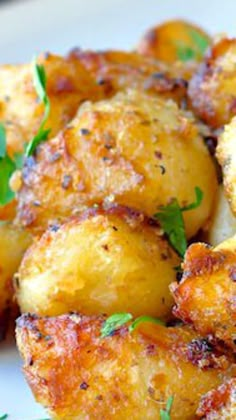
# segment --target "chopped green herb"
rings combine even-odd
[[[114,314],[108,318],[107,319],[104,324],[101,330],[101,337],[103,338],[110,335],[120,327],[133,319],[133,316],[129,313],[120,313],[118,314]],[[159,319],[144,315],[139,317],[135,319],[129,327],[129,332],[133,332],[135,328],[137,328],[138,325],[143,322],[150,322],[155,323],[161,325],[165,325],[165,323]]]
[[[0,205],[4,205],[8,203],[13,199],[15,195],[13,191],[11,189],[9,185],[9,181],[12,175],[16,168],[15,162],[8,156],[6,148],[6,134],[4,126],[0,123],[0,180],[1,178],[0,187]]]
[[[4,420],[8,418],[8,414],[2,414],[4,415],[0,416],[0,420]]]
[[[27,157],[32,155],[37,147],[40,143],[47,140],[51,129],[45,129],[45,125],[49,116],[50,110],[50,101],[46,91],[46,75],[45,71],[44,66],[37,64],[36,58],[33,62],[33,82],[37,93],[40,100],[44,105],[44,115],[41,124],[37,133],[31,141],[27,145],[25,149],[25,154]]]
[[[145,316],[141,316],[135,319],[129,327],[129,331],[132,332],[133,332],[136,327],[141,323],[145,322],[149,322],[165,326],[165,323],[162,321],[160,319],[149,316],[143,315]]]
[[[129,313],[116,313],[118,314],[114,314],[108,318],[107,319],[104,324],[101,330],[101,337],[103,338],[110,335],[111,334],[118,328],[120,327],[132,319],[132,315]]]
[[[184,62],[191,60],[195,60],[196,56],[203,56],[205,52],[209,45],[209,41],[207,37],[199,32],[193,28],[188,30],[191,39],[194,43],[195,44],[193,48],[190,47],[179,41],[176,42],[177,50],[178,59]]]
[[[160,420],[171,420],[171,410],[174,398],[173,396],[170,396],[167,401],[166,406],[166,408],[165,409],[161,409],[160,412]]]
[[[196,208],[201,204],[203,197],[203,193],[199,187],[195,187],[195,192],[196,198],[195,202],[181,208],[176,198],[169,205],[160,207],[158,212],[154,216],[159,222],[162,228],[167,235],[170,243],[172,247],[176,250],[181,257],[183,257],[187,248],[187,241],[185,231],[184,221],[182,212],[192,210]]]

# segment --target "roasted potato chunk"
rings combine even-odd
[[[163,97],[170,98],[181,104],[183,100],[186,102],[187,90],[187,83],[185,79],[189,79],[189,69],[183,69],[181,65],[170,66],[152,59],[143,56],[135,52],[115,51],[111,50],[99,52],[74,49],[69,56],[80,61],[87,69],[101,87],[105,97],[110,97],[119,91],[123,91],[129,88],[138,89],[151,94],[161,94]]]
[[[110,337],[101,338],[101,328],[105,319],[101,317],[87,317],[74,314],[61,316],[57,318],[39,318],[34,315],[24,315],[17,321],[17,343],[24,361],[24,373],[37,401],[46,406],[53,419],[61,420],[98,419],[131,419],[138,420],[160,418],[160,409],[165,407],[167,399],[173,395],[174,400],[171,412],[171,420],[185,420],[193,418],[201,396],[213,388],[218,386],[224,377],[230,375],[229,363],[225,356],[217,356],[213,349],[207,351],[206,342],[184,327],[168,328],[154,324],[142,324],[131,334],[124,325]]]
[[[209,231],[207,237],[208,242],[213,246],[217,246],[222,242],[231,237],[235,234],[236,230],[236,219],[231,210],[223,189],[221,185],[218,192],[213,215]]]
[[[23,173],[23,186],[18,196],[19,200],[18,216],[22,223],[34,230],[45,228],[59,219],[63,219],[95,203],[114,202],[137,209],[152,217],[157,210],[158,206],[167,204],[175,196],[182,206],[195,200],[195,186],[200,187],[204,194],[204,199],[198,208],[184,213],[187,237],[194,235],[210,216],[217,183],[214,165],[200,134],[198,127],[190,113],[180,110],[173,101],[147,95],[137,91],[129,91],[117,95],[112,99],[95,103],[86,103],[80,109],[76,117],[67,129],[56,138],[41,145],[35,158],[27,161]]]
[[[208,52],[203,62],[190,82],[188,92],[194,112],[204,121],[213,128],[218,128],[229,122],[236,113],[236,75],[235,71],[236,61],[236,39],[230,39],[224,38],[215,43]]]
[[[149,57],[153,57],[164,62],[172,64],[179,60],[184,62],[185,66],[189,60],[201,61],[206,48],[211,42],[211,38],[207,33],[197,26],[184,20],[172,20],[163,23],[155,27],[148,30],[141,39],[138,46],[138,52]]]
[[[208,420],[233,420],[236,416],[236,397],[235,399],[236,391],[236,379],[234,378],[228,381],[227,381],[221,385],[216,389],[208,392],[201,400],[199,407],[197,411],[197,415],[201,418]]]
[[[4,65],[0,67],[0,121],[6,126],[7,136],[8,152],[12,155],[23,150],[23,144],[28,141],[35,135],[38,130],[43,117],[44,107],[37,99],[37,93],[33,84],[33,68],[31,63],[24,65]],[[50,135],[51,137],[55,136],[74,116],[80,103],[89,99],[95,100],[102,96],[102,91],[79,61],[50,54],[46,54],[39,57],[39,62],[44,66],[47,78],[47,92],[49,96],[51,104],[51,110],[46,129],[51,128]]]
[[[12,280],[14,274],[17,270],[23,255],[26,249],[29,245],[31,241],[30,235],[24,231],[9,223],[1,223],[0,226],[0,338],[4,334],[9,316],[9,312],[13,306],[13,287]]]
[[[236,235],[213,249],[204,244],[199,243],[191,245],[187,250],[183,267],[184,271],[182,279],[180,283],[174,283],[171,287],[176,305],[173,313],[186,322],[193,324],[197,331],[204,335],[212,334],[217,338],[224,341],[226,344],[236,350],[236,308],[235,304],[236,290]]]
[[[235,145],[236,123],[236,117],[227,125],[226,125],[222,134],[219,139],[219,142],[217,148],[217,158],[219,162],[222,167],[223,173],[223,179],[225,191],[234,215],[236,215],[236,152]]]
[[[129,209],[118,207],[113,207],[106,211],[92,209],[78,218],[66,223],[56,232],[50,231],[45,233],[40,241],[35,242],[25,256],[20,268],[17,286],[17,298],[22,312],[32,312],[42,315],[57,315],[76,310],[86,314],[91,314],[121,312],[125,311],[130,312],[137,316],[144,313],[155,316],[164,316],[169,313],[173,302],[167,285],[176,278],[175,267],[179,265],[180,260],[163,237],[158,226],[150,225],[148,221],[140,214]]]

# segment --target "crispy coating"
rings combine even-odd
[[[236,116],[229,124],[225,126],[224,130],[220,137],[216,152],[217,158],[219,162],[222,167],[224,188],[232,210],[235,216],[236,214],[236,152],[235,145],[236,123]]]
[[[119,91],[123,91],[129,88],[142,90],[150,94],[159,94],[166,98],[170,98],[176,101],[180,104],[186,100],[187,90],[187,81],[193,73],[192,68],[183,68],[180,63],[170,66],[151,58],[145,57],[135,52],[130,52],[111,50],[99,52],[87,50],[73,49],[69,56],[80,61],[87,69],[104,91],[104,97],[110,97]]]
[[[204,121],[213,128],[218,128],[229,122],[236,113],[236,76],[235,72],[236,54],[236,39],[231,39],[223,38],[216,42],[208,52],[203,62],[189,84],[189,88],[188,92],[191,103],[195,113]]]
[[[197,414],[200,418],[204,418],[206,420],[231,420],[236,418],[236,379],[234,378],[225,382],[217,388],[209,392],[202,398],[198,409]]]
[[[154,27],[148,30],[141,39],[138,46],[138,52],[146,56],[155,58],[161,61],[171,64],[182,59],[181,50],[184,48],[186,52],[192,51],[193,59],[197,61],[201,61],[203,56],[202,52],[199,48],[196,42],[196,34],[207,43],[211,44],[211,38],[203,29],[191,23],[184,20],[170,20]]]
[[[207,240],[212,246],[216,246],[227,239],[231,237],[235,234],[236,230],[236,219],[231,210],[228,202],[225,196],[224,190],[222,186],[220,186],[217,195],[217,199],[215,204],[214,213],[213,213],[209,231],[207,235]]]
[[[160,409],[165,407],[168,397],[174,396],[171,420],[189,420],[193,417],[202,395],[220,384],[223,378],[229,376],[231,368],[225,356],[217,355],[213,349],[207,350],[206,342],[186,327],[167,328],[156,324],[143,323],[132,333],[128,332],[127,327],[122,327],[112,336],[101,338],[100,332],[104,317],[87,317],[74,314],[51,318],[39,318],[33,315],[24,315],[18,320],[17,335],[17,343],[24,361],[24,373],[37,401],[45,406],[54,420],[111,419],[124,420],[130,418],[135,420],[152,419],[159,419]]]
[[[197,125],[191,114],[180,110],[173,101],[151,96],[135,91],[117,94],[113,99],[94,103],[86,103],[80,109],[76,117],[67,129],[56,138],[43,144],[39,149],[35,159],[29,159],[23,171],[23,186],[19,194],[19,204],[18,214],[22,224],[34,229],[44,228],[53,223],[59,218],[63,219],[95,203],[108,202],[116,202],[139,210],[151,217],[157,210],[158,206],[168,204],[172,198],[176,197],[181,205],[195,201],[194,188],[199,185],[205,195],[202,203],[197,209],[184,213],[188,238],[194,235],[210,216],[214,196],[217,186],[215,170],[213,163],[201,136]]]
[[[180,259],[174,252],[162,236],[159,227],[151,224],[141,215],[127,208],[113,207],[106,211],[95,209],[91,209],[80,217],[66,223],[57,232],[49,231],[27,251],[19,270],[19,276],[17,284],[17,298],[22,312],[30,312],[42,315],[57,315],[72,311],[78,311],[88,315],[102,313],[112,314],[114,312],[130,312],[137,316],[144,314],[155,316],[164,316],[169,313],[173,302],[167,285],[176,278],[175,267],[180,264]]]
[[[190,246],[185,255],[185,260],[183,266],[184,272],[180,284],[174,283],[171,287],[176,305],[174,313],[187,323],[193,324],[197,331],[204,335],[208,334],[212,334],[217,338],[224,341],[227,345],[236,350],[236,308],[235,304],[236,292],[236,235],[213,249],[202,243],[197,243]]]
[[[29,234],[13,225],[10,223],[1,223],[0,226],[0,338],[6,326],[6,323],[8,319],[8,315],[11,308],[13,304],[13,290],[12,279],[14,274],[18,268],[24,252],[31,242],[31,238]]]
[[[44,107],[38,100],[33,81],[33,66],[31,63],[24,65],[4,65],[0,67],[0,121],[5,125],[7,133],[7,140],[8,150],[11,155],[22,150],[24,142],[29,141],[37,132],[43,117]],[[95,100],[101,97],[102,93],[99,87],[80,62],[72,58],[65,58],[50,54],[40,56],[38,62],[44,66],[47,78],[47,90],[51,103],[51,111],[46,128],[51,128],[50,137],[55,136],[74,116],[80,103],[89,99]]]

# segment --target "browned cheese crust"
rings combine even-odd
[[[189,420],[193,417],[202,395],[219,385],[223,379],[229,375],[229,363],[225,356],[217,356],[213,350],[209,352],[203,341],[194,333],[186,327],[169,328],[145,323],[131,334],[124,326],[112,336],[101,338],[101,328],[105,319],[101,317],[87,317],[74,314],[51,318],[41,318],[24,314],[18,321],[17,334],[17,342],[24,361],[24,373],[37,401],[46,406],[53,419],[61,420],[100,419],[108,418],[125,420],[129,418],[136,420],[159,418],[160,409],[165,407],[168,397],[174,396],[171,420]]]
[[[183,266],[184,271],[182,279],[179,284],[175,283],[171,287],[176,305],[174,313],[187,323],[191,323],[201,334],[212,334],[219,339],[224,341],[227,345],[236,350],[236,308],[235,304],[236,292],[236,236],[213,249],[204,244],[198,243],[192,245],[188,248]]]

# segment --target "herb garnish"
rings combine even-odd
[[[167,401],[166,406],[166,408],[165,409],[161,409],[160,412],[160,420],[171,420],[171,415],[170,417],[171,411],[171,410],[174,398],[173,396],[170,396]]]
[[[112,315],[108,317],[101,329],[101,337],[103,338],[113,334],[118,328],[125,324],[133,319],[133,316],[129,313],[118,313]],[[135,319],[129,327],[129,332],[133,332],[141,322],[150,322],[165,326],[164,322],[156,318],[149,316],[144,315],[139,317]]]
[[[11,176],[15,171],[17,169],[22,169],[25,157],[31,156],[34,152],[37,146],[42,142],[48,139],[50,129],[45,130],[45,124],[48,118],[50,111],[50,103],[49,98],[46,92],[46,74],[43,66],[37,64],[36,59],[33,62],[33,82],[39,98],[44,104],[45,108],[44,112],[44,116],[40,126],[38,132],[30,142],[24,145],[24,153],[16,153],[13,159],[7,154],[6,130],[2,124],[0,124],[0,198],[0,205],[3,206],[10,202],[15,197],[15,193],[11,189],[9,183]]]
[[[4,127],[1,123],[0,126],[0,181],[1,179],[0,186],[0,205],[4,205],[8,203],[13,199],[15,195],[13,191],[11,189],[9,185],[9,181],[11,176],[16,169],[16,165],[14,161],[11,159],[7,153],[6,136],[6,132]]]
[[[2,414],[4,415],[0,416],[0,420],[4,420],[8,418],[8,414]]]
[[[38,96],[40,100],[44,105],[44,115],[41,124],[37,133],[32,140],[28,143],[26,147],[25,152],[26,158],[32,155],[37,147],[41,142],[46,141],[51,130],[49,129],[45,129],[45,125],[49,116],[50,110],[50,101],[46,91],[46,74],[45,70],[43,66],[36,63],[38,62],[34,58],[33,65],[33,82]]]
[[[193,28],[189,29],[188,33],[191,39],[194,43],[195,44],[193,48],[187,46],[182,42],[178,41],[176,42],[177,50],[178,59],[184,62],[191,60],[195,60],[196,56],[203,56],[205,52],[209,45],[209,41],[207,37],[199,32]]]
[[[195,192],[196,198],[195,202],[181,208],[176,197],[168,206],[162,206],[159,208],[159,212],[154,215],[154,216],[159,222],[162,228],[167,235],[170,243],[172,247],[176,250],[181,257],[183,257],[187,248],[187,241],[185,231],[184,221],[182,213],[186,211],[192,210],[196,208],[201,204],[203,197],[203,193],[199,187],[195,187]]]

